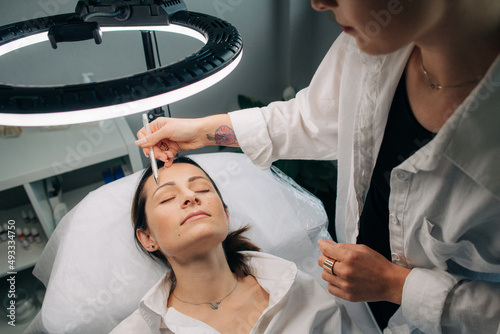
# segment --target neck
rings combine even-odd
[[[177,283],[174,292],[177,297],[183,300],[196,303],[216,301],[225,296],[235,285],[236,279],[230,269],[221,246],[216,250],[192,257],[188,260],[169,259],[176,277]]]
[[[434,22],[439,22],[427,29],[428,33],[423,33],[415,42],[416,46],[420,51],[424,65],[435,83],[442,85],[454,85],[469,81],[485,74],[488,69],[500,52],[500,2],[484,0],[454,0],[446,4],[442,9],[441,19]]]

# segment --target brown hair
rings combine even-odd
[[[245,262],[245,257],[239,252],[244,250],[255,251],[260,251],[260,248],[255,245],[246,237],[242,234],[250,229],[249,224],[228,234],[226,238],[222,243],[227,262],[232,272],[239,277],[244,277],[250,274],[250,269]],[[152,169],[150,165],[143,173],[137,187],[134,197],[132,207],[132,221],[134,229],[135,240],[138,247],[150,257],[156,261],[164,264],[167,268],[171,269],[170,263],[163,253],[159,250],[152,252],[147,251],[140,242],[137,236],[136,230],[148,231],[147,217],[145,208],[146,206],[146,195],[144,190],[144,186],[147,180],[152,174]],[[211,178],[196,162],[189,158],[185,157],[178,157],[174,159],[173,163],[185,163],[193,165],[202,170],[208,177],[221,200],[224,208],[228,209],[215,183]],[[175,284],[175,276],[172,270],[171,279]],[[158,160],[158,167],[161,168],[164,164]]]

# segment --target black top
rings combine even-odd
[[[391,262],[391,254],[389,238],[389,209],[388,204],[390,192],[390,179],[391,171],[432,139],[435,134],[424,128],[416,119],[411,109],[406,90],[405,75],[403,74],[396,90],[389,114],[379,154],[376,163],[360,220],[360,228],[357,243],[364,244],[380,253]],[[368,303],[380,328],[383,329],[387,326],[389,318],[395,313],[399,305],[387,302]]]

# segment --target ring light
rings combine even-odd
[[[101,17],[95,14],[99,11],[109,11],[109,7],[116,9],[124,1],[116,1],[108,7],[88,6],[88,1],[80,1],[76,10],[89,16],[93,22],[98,22],[102,31],[144,30],[153,31],[164,31],[185,34],[200,40],[206,44],[197,52],[176,63],[124,78],[76,85],[50,86],[20,86],[0,84],[0,125],[23,126],[43,126],[81,123],[118,117],[146,111],[175,102],[204,90],[227,76],[238,64],[242,55],[242,40],[237,30],[227,22],[208,15],[186,11],[182,1],[149,0],[137,0],[140,5],[130,6],[134,1],[129,0],[126,4],[130,9],[126,20],[115,17]],[[47,33],[53,26],[60,27],[74,21],[75,14],[63,14],[40,19],[26,21],[0,27],[0,56],[23,47],[49,40]],[[99,4],[107,1],[99,0]],[[51,44],[55,46],[51,36]],[[71,36],[65,40],[73,40]]]

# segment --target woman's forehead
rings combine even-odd
[[[146,189],[148,194],[152,191],[154,192],[157,188],[161,187],[166,184],[173,184],[171,183],[180,184],[187,183],[195,177],[200,177],[209,181],[208,177],[203,170],[196,166],[191,164],[185,163],[177,163],[167,168],[159,168],[159,186],[157,186],[152,174],[148,179],[146,183]]]
[[[159,176],[166,179],[175,180],[182,180],[182,178],[187,178],[194,175],[202,175],[206,177],[206,175],[203,170],[196,166],[188,163],[174,163],[171,167],[165,168],[161,168],[159,171]]]

